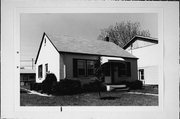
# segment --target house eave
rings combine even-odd
[[[37,63],[37,59],[38,59],[41,48],[43,41],[45,35],[46,35],[44,31],[42,38],[38,51],[37,56],[36,54],[35,65]]]
[[[63,51],[59,51],[59,53],[63,53],[66,54],[64,53],[69,54],[73,54],[84,55],[88,55],[101,56],[114,57],[120,58],[131,59],[140,59],[136,57],[126,57],[113,55],[109,55],[97,54],[89,53],[85,53],[71,52]]]
[[[123,46],[123,49],[126,49],[133,43],[137,40],[145,41],[153,43],[158,44],[158,40],[155,38],[148,37],[140,36],[137,35],[133,37],[128,43]]]

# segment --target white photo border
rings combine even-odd
[[[106,113],[119,113],[119,117],[121,115],[126,118],[134,117],[135,114],[137,118],[142,116],[144,118],[148,113],[148,118],[152,117],[151,113],[152,114],[164,114],[165,94],[166,94],[165,89],[167,81],[164,81],[165,72],[164,69],[164,59],[165,57],[164,48],[166,48],[166,44],[164,43],[164,39],[167,34],[164,33],[164,9],[165,9],[163,5],[156,5],[156,3],[150,4],[147,5],[145,1],[140,4],[136,4],[139,2],[126,3],[128,2],[119,2],[118,4],[114,2],[95,2],[88,4],[88,2],[83,2],[77,3],[73,2],[69,5],[66,4],[66,2],[58,6],[55,5],[55,2],[51,2],[53,3],[49,5],[45,4],[41,5],[31,5],[19,3],[15,3],[8,5],[13,9],[9,10],[11,13],[11,18],[13,18],[13,23],[11,23],[7,29],[11,28],[14,29],[10,31],[13,39],[13,47],[11,48],[13,56],[13,69],[13,75],[9,77],[14,77],[11,86],[13,86],[9,92],[11,92],[14,100],[12,102],[14,103],[12,111],[12,115],[18,117],[24,117],[31,113],[32,117],[37,114],[46,117],[45,115],[48,114],[58,116],[69,114],[68,112],[79,113],[86,113],[90,112],[97,113],[104,113],[106,116]],[[43,107],[36,106],[32,106],[26,107],[20,106],[20,83],[19,85],[20,72],[20,16],[22,14],[27,14],[30,13],[158,13],[158,36],[160,47],[160,59],[159,66],[160,64],[159,73],[160,78],[159,86],[158,91],[159,89],[159,96],[158,101],[159,106],[99,106],[63,106],[63,112],[60,112],[60,106],[41,106]],[[8,83],[3,79],[2,84],[4,85]],[[6,43],[7,42],[2,42],[2,48]],[[4,90],[2,90],[2,95],[4,94]],[[46,112],[49,112],[44,115],[42,115]],[[133,115],[126,115],[130,113]],[[2,36],[3,34],[5,32],[2,32]],[[143,112],[143,116],[141,115]],[[3,55],[3,49],[2,52]],[[12,41],[7,41],[10,42]],[[3,63],[2,66],[3,68]],[[94,114],[97,115],[99,114]]]

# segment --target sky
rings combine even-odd
[[[53,35],[66,35],[74,37],[79,37],[91,40],[97,40],[97,38],[101,31],[101,29],[107,28],[111,25],[122,22],[123,21],[140,22],[141,28],[143,30],[149,30],[151,37],[158,38],[158,15],[155,13],[23,13],[20,17],[20,42],[21,60],[28,60],[35,59],[37,54],[41,39],[42,40],[43,32]],[[21,65],[25,65],[23,64],[21,63]]]

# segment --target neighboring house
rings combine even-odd
[[[35,79],[36,75],[35,70],[31,69],[20,69],[20,85],[22,86],[26,85],[30,85],[30,83],[35,82]]]
[[[159,61],[158,57],[159,53],[158,54],[159,48],[158,40],[154,38],[148,37],[138,36],[136,36],[132,38],[123,48],[135,56],[139,58],[138,61],[138,76],[139,80],[143,81],[146,84],[153,84],[157,85],[158,83],[159,78],[158,73],[158,61]]]
[[[88,40],[80,38],[74,38],[67,36],[54,36],[48,35],[44,32],[39,48],[35,62],[36,66],[36,81],[37,83],[41,83],[45,78],[47,72],[54,73],[56,76],[58,81],[65,79],[77,79],[81,81],[82,83],[86,83],[90,81],[94,76],[95,70],[95,65],[99,58],[100,59],[107,64],[105,74],[105,82],[111,84],[115,84],[120,82],[124,80],[132,81],[138,79],[137,68],[137,62],[138,58],[137,58],[128,52],[124,50],[115,44],[111,42],[109,42],[98,40]]]

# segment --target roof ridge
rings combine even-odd
[[[104,56],[102,55],[109,56],[119,57],[134,58],[138,58],[126,51],[122,48],[118,46],[112,42],[109,42],[101,40],[96,39],[96,40],[84,38],[82,37],[75,37],[67,35],[58,35],[54,36],[50,34],[46,34],[49,39],[55,47],[59,52],[68,52],[84,54],[99,55]]]
[[[60,37],[60,38],[64,36],[66,37],[67,36],[68,39],[69,37],[76,40],[77,39],[78,41],[78,39],[90,41],[97,41],[100,42],[98,41],[105,43],[113,43],[114,45],[114,43],[109,41],[109,42],[102,40],[97,40],[99,39],[93,40],[89,39],[79,36],[73,36],[65,34],[65,35],[54,35],[48,34],[46,33],[47,36],[49,36],[53,38],[53,37],[56,38]],[[116,44],[115,43],[115,45],[116,45]],[[121,47],[120,46],[120,48],[121,48]]]

